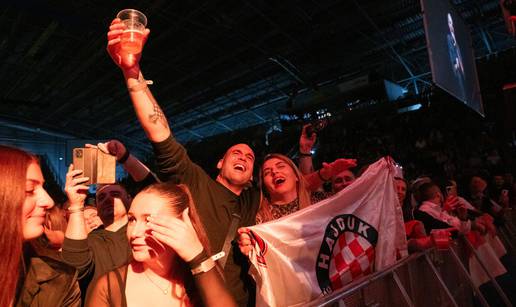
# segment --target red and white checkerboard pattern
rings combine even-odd
[[[359,277],[369,274],[373,271],[374,259],[375,255],[373,246],[363,237],[353,232],[346,232],[340,236],[334,246],[332,259],[329,272],[332,288],[334,290],[341,288]]]

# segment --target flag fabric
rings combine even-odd
[[[394,186],[394,170],[392,158],[384,158],[369,166],[366,172],[352,184],[337,194],[316,204],[285,217],[249,228],[255,242],[250,257],[252,263],[250,273],[257,283],[256,306],[300,306],[343,287],[352,281],[376,270],[380,270],[394,263],[398,254],[407,255],[405,231],[400,208]]]
[[[482,263],[482,265],[474,254],[470,254],[469,259],[469,267],[471,278],[476,287],[480,287],[482,284],[492,281],[484,268],[485,267],[491,276],[498,277],[508,272],[499,258],[506,254],[505,248],[496,235],[487,234],[482,235],[475,231],[471,231],[466,237],[471,243]]]

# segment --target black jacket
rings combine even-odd
[[[81,295],[78,282],[78,275],[76,270],[60,261],[47,256],[36,256],[28,259],[27,264],[28,265],[22,287],[17,298],[16,307],[27,306],[38,307],[75,306],[80,307],[81,303]]]

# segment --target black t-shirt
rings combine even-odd
[[[241,218],[239,227],[254,225],[260,201],[260,193],[256,187],[251,187],[242,191],[240,195],[235,194],[224,186],[207,175],[205,171],[190,160],[184,147],[171,137],[159,143],[153,143],[154,150],[158,168],[158,177],[164,181],[171,181],[176,183],[186,184],[189,188],[202,222],[205,228],[213,253],[221,252],[231,222],[233,213],[239,214]],[[241,305],[247,305],[248,291],[247,259],[239,252],[238,247],[233,246],[228,257],[224,271],[227,286],[237,302]]]
[[[74,240],[65,237],[62,253],[64,262],[76,268],[79,273],[82,295],[85,296],[84,290],[89,289],[89,285],[95,282],[97,278],[114,269],[130,262],[132,257],[131,248],[128,243],[127,234],[127,224],[114,232],[106,230],[103,228],[93,230],[85,240]]]

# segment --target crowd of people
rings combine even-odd
[[[153,148],[155,161],[154,172],[130,153],[123,143],[114,140],[92,146],[115,157],[131,176],[138,192],[132,196],[122,184],[98,185],[95,195],[88,195],[88,178],[82,176],[83,171],[70,164],[65,183],[66,203],[56,206],[43,187],[44,180],[37,157],[19,149],[0,145],[0,203],[3,207],[0,223],[4,229],[0,238],[7,246],[0,257],[1,282],[4,286],[0,299],[0,306],[199,306],[253,306],[253,282],[247,272],[249,265],[247,257],[254,243],[246,227],[275,220],[303,209],[349,187],[370,162],[389,154],[403,166],[393,183],[403,212],[409,251],[431,249],[435,244],[434,230],[468,235],[474,239],[492,241],[498,231],[508,223],[507,218],[516,198],[516,186],[510,169],[502,168],[513,163],[502,155],[498,143],[479,127],[465,132],[464,122],[458,123],[438,112],[434,114],[394,115],[368,121],[336,121],[319,135],[308,133],[306,124],[288,146],[298,144],[297,162],[288,157],[286,149],[273,151],[274,145],[267,147],[258,141],[230,146],[216,163],[217,175],[213,179],[174,137],[166,117],[148,86],[139,64],[140,56],[123,52],[120,47],[120,38],[125,25],[115,18],[108,31],[108,53],[122,72],[137,117]],[[511,260],[505,257],[500,264],[510,277],[513,267]],[[443,121],[440,129],[435,127],[430,121]],[[313,158],[323,162],[317,171]],[[509,254],[496,254],[497,259]],[[416,127],[409,132],[405,127]],[[317,157],[312,153],[317,146]]]

